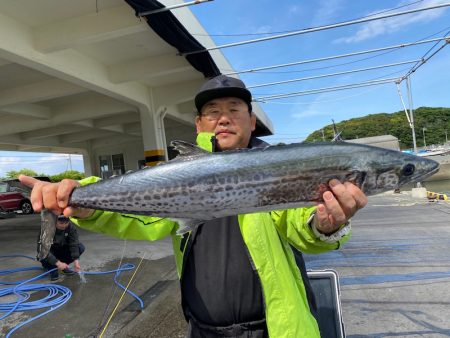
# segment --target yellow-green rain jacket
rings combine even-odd
[[[304,253],[320,253],[335,249],[348,240],[349,234],[335,243],[328,243],[318,240],[306,222],[316,207],[310,207],[259,213],[239,215],[238,219],[242,236],[261,281],[265,304],[266,321],[270,337],[277,338],[299,337],[304,338],[320,337],[317,322],[310,312],[305,289],[300,272],[296,264],[290,244]],[[185,245],[180,249],[182,236],[176,234],[177,223],[167,219],[160,219],[156,217],[128,215],[105,211],[96,211],[91,217],[84,219],[71,219],[79,226],[86,229],[124,239],[141,240],[158,240],[170,235],[172,239],[178,274],[181,279],[183,257]],[[204,149],[212,151],[211,134],[207,133],[200,133],[197,138],[197,145]],[[79,181],[84,185],[98,181],[98,177],[90,177]]]

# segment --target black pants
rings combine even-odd
[[[214,327],[200,322],[189,315],[189,324],[186,338],[223,338],[227,337],[240,338],[267,338],[269,337],[265,319],[255,322],[231,325],[226,327]]]
[[[61,246],[63,247],[53,248],[51,249],[51,253],[60,261],[65,263],[68,264],[72,263],[75,260],[71,258],[70,252],[70,248],[67,246]],[[44,259],[40,261],[42,265],[45,269],[50,270],[56,268],[56,265],[51,264],[46,260],[48,259]],[[85,250],[85,246],[81,243],[79,243],[79,250],[80,256]]]
[[[191,321],[189,324],[188,331],[186,338],[223,338],[227,337],[240,338],[265,338],[269,337],[268,334],[267,329],[258,329],[248,330],[242,331],[238,333],[234,333],[223,334],[210,331],[206,331],[195,326],[196,325],[191,325]]]

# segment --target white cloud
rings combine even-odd
[[[254,31],[253,29],[254,33],[258,34],[267,33],[271,33],[273,31],[273,27],[269,25],[258,26]]]
[[[0,157],[0,165],[6,165],[12,163],[17,162],[21,160],[21,158],[19,157],[9,156],[11,157]]]
[[[325,116],[329,114],[317,110],[311,109],[306,109],[308,110],[303,110],[299,112],[291,114],[291,117],[295,119],[300,120],[308,118],[320,116]]]
[[[323,117],[328,116],[331,114],[327,111],[326,113],[323,109],[323,105],[321,103],[323,99],[327,97],[327,95],[325,94],[321,94],[317,95],[314,95],[314,98],[310,103],[305,109],[299,108],[297,107],[295,112],[291,113],[291,117],[294,119],[298,120],[309,119],[312,117]]]
[[[431,21],[443,15],[446,9],[444,8],[438,9],[428,10],[385,19],[378,20],[366,23],[353,35],[334,40],[334,43],[354,43],[359,42],[398,31],[408,26],[420,23]],[[430,0],[420,3],[420,7],[428,7],[444,3],[442,0]],[[403,8],[398,11],[404,11],[419,7],[419,6]],[[379,10],[372,12],[375,13],[380,12],[384,10]]]
[[[289,7],[288,12],[289,15],[293,15],[297,14],[301,11],[301,7],[297,5],[293,5]]]
[[[312,26],[317,26],[327,24],[335,20],[340,11],[342,7],[343,0],[322,0],[316,2],[314,6],[315,8],[315,14],[312,20]]]

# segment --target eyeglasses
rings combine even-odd
[[[206,118],[209,121],[217,121],[225,112],[221,110],[211,109],[212,110],[207,110],[201,113],[201,116]],[[230,109],[226,111],[226,113],[229,117],[230,118],[234,120],[242,118],[244,114],[248,114],[248,111],[239,109]]]

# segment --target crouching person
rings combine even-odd
[[[75,225],[66,216],[59,215],[56,224],[56,230],[50,251],[46,258],[42,259],[40,262],[46,271],[58,268],[50,273],[50,281],[56,281],[59,277],[59,271],[65,274],[70,275],[80,271],[80,267],[79,258],[85,249],[84,245],[80,243],[78,233]],[[69,264],[74,263],[74,270],[70,269]]]

